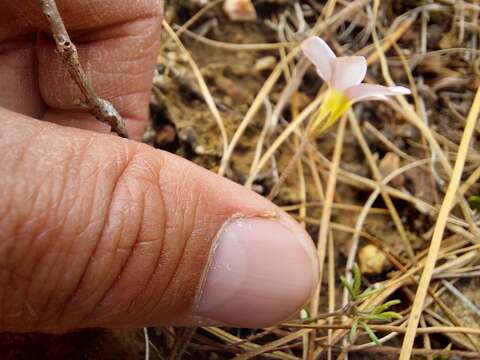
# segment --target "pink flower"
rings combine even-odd
[[[394,95],[405,95],[411,93],[409,89],[399,86],[388,87],[379,85],[362,83],[367,71],[367,62],[364,56],[353,56],[337,57],[324,40],[318,37],[311,37],[303,41],[301,46],[304,54],[315,66],[318,74],[329,86],[329,92],[326,97],[314,122],[313,126],[316,133],[322,132],[332,125],[356,102],[370,100],[387,100],[387,96]]]

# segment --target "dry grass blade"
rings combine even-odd
[[[405,360],[410,359],[412,349],[415,336],[423,306],[432,275],[438,256],[449,213],[454,203],[456,193],[459,187],[465,161],[469,146],[480,111],[480,87],[476,94],[468,116],[467,121],[461,141],[452,175],[437,219],[428,254],[426,264],[421,277],[412,308],[407,330],[400,355],[400,360]]]
[[[380,183],[382,179],[380,171],[373,157],[373,155],[362,133],[356,117],[354,113],[350,111],[349,116],[352,129],[361,147],[363,152],[366,157],[372,171],[374,178]],[[390,196],[385,190],[381,189],[381,195],[389,211],[406,249],[411,261],[415,261],[415,255],[411,244],[408,238],[404,227],[394,204]]]
[[[404,115],[407,120],[411,121],[420,130],[427,140],[432,149],[432,153],[438,155],[440,162],[447,173],[450,177],[452,174],[452,168],[447,157],[435,138],[433,130],[416,114],[411,105],[407,102],[403,96],[396,96],[401,106],[400,108],[394,102],[390,102],[391,105]],[[380,44],[375,25],[372,28],[372,35],[377,52],[379,56],[383,76],[389,85],[395,85],[391,77],[384,51]],[[470,209],[467,207],[466,202],[461,199],[459,203],[462,211],[469,224],[471,231],[478,236],[479,232],[478,228],[471,218]],[[374,24],[380,3],[378,0],[374,0],[375,10],[373,15],[371,15]]]
[[[318,97],[303,110],[284,130],[275,140],[269,148],[265,152],[258,162],[256,168],[251,171],[245,185],[247,188],[251,187],[261,169],[265,166],[275,152],[290,135],[306,120],[318,107],[322,100],[322,98]]]
[[[262,103],[269,93],[283,72],[283,68],[282,64],[278,64],[260,90],[241,123],[237,129],[231,141],[224,158],[222,160],[219,171],[219,175],[224,175],[228,165],[229,160],[244,131],[253,119],[260,107]],[[289,54],[283,61],[286,62],[292,61],[299,51],[298,47],[293,50]]]
[[[253,351],[257,349],[261,348],[261,346],[248,341],[246,341],[238,337],[233,335],[226,331],[222,329],[214,327],[205,328],[206,331],[228,343],[229,344],[235,345],[244,350],[249,351]],[[272,358],[284,360],[298,360],[298,358],[294,356],[288,354],[281,351],[274,351],[270,354],[266,354],[268,358]]]
[[[321,292],[321,285],[327,252],[327,246],[328,236],[331,235],[331,230],[330,226],[332,209],[336,186],[337,172],[339,167],[344,141],[346,125],[346,117],[344,117],[340,120],[332,161],[332,168],[328,179],[324,201],[324,208],[322,214],[317,246],[317,254],[319,261],[319,278],[321,280],[319,285],[315,291],[311,300],[311,314],[314,319],[318,314],[319,303]],[[309,359],[313,359],[313,338],[312,337],[309,351]],[[315,336],[315,334],[311,334],[311,337]]]
[[[189,26],[190,27],[208,11],[218,5],[225,1],[223,0],[213,0],[215,1],[211,1],[201,8],[198,12],[182,25],[183,26],[178,27],[175,25],[172,27],[177,30],[176,31],[177,36],[180,37],[184,32],[188,31]],[[161,46],[161,51],[168,45],[169,41],[167,39]]]
[[[289,343],[306,335],[312,331],[311,329],[303,329],[292,333],[272,342],[268,343],[267,345],[261,346],[254,350],[249,351],[244,354],[239,355],[234,358],[234,360],[246,360],[254,358],[266,352],[272,351],[278,347]]]
[[[206,45],[230,51],[257,51],[274,50],[294,46],[296,43],[269,43],[245,44],[241,44],[227,43],[206,38],[186,29],[182,29],[181,27],[174,27],[176,28],[184,34]]]
[[[228,146],[228,138],[224,123],[222,118],[213,98],[200,70],[192,57],[189,52],[184,46],[180,40],[175,32],[166,21],[163,21],[163,25],[171,37],[177,45],[186,55],[189,63],[199,84],[201,90],[205,100],[210,110],[216,121],[220,131],[222,139],[223,151],[223,156],[225,159]]]
[[[144,359],[146,360],[150,360],[150,344],[148,332],[148,328],[145,327],[144,329],[143,327],[145,345],[145,355]]]
[[[457,357],[461,359],[478,359],[478,352],[456,350],[434,349],[419,349],[415,348],[411,350],[413,355],[424,356],[446,357],[453,358]],[[399,354],[400,350],[398,348],[382,346],[382,347],[371,348],[367,351],[368,353],[387,354],[394,355]]]
[[[417,334],[433,334],[437,333],[441,334],[450,333],[466,333],[476,335],[480,335],[480,328],[476,328],[441,326],[433,326],[429,327],[417,328]],[[330,325],[300,324],[290,324],[288,323],[283,326],[292,328],[303,329],[350,329],[349,325],[334,324]],[[372,330],[390,332],[406,333],[407,329],[403,326],[392,325],[388,325],[372,324],[370,326]]]
[[[197,330],[196,326],[195,327],[187,328],[178,329],[180,335],[176,337],[176,340],[173,348],[169,356],[169,360],[173,360],[182,359],[183,355],[187,348],[194,334]]]
[[[332,206],[334,198],[336,186],[337,174],[340,162],[344,140],[346,124],[346,117],[343,117],[339,125],[332,161],[332,167],[330,171],[326,188],[324,203],[324,208],[322,214],[317,246],[317,255],[319,259],[319,278],[323,280],[323,272],[327,248],[327,241],[330,228]],[[312,316],[315,317],[317,315],[320,295],[320,285],[315,292],[312,301]]]

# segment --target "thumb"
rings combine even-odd
[[[218,323],[244,327],[263,327],[283,320],[297,312],[307,300],[317,282],[317,261],[311,239],[288,215],[258,195],[175,156],[135,142],[108,135],[57,126],[0,109],[0,240],[0,331],[60,331],[84,327],[133,327],[155,325],[189,325]]]

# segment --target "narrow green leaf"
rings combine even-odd
[[[472,209],[480,211],[480,196],[473,195],[468,197],[468,202],[470,206]]]
[[[341,276],[340,279],[340,280],[345,288],[347,289],[352,299],[355,299],[355,294],[354,292],[351,284],[345,277]]]
[[[399,300],[393,300],[389,301],[376,307],[372,313],[377,314],[381,313],[386,310],[392,306],[393,306],[398,304],[402,302]]]
[[[434,357],[434,360],[448,360],[449,358],[448,352],[451,350],[452,344],[453,343],[449,343],[443,350],[447,353],[445,354],[441,354]]]
[[[308,310],[309,309],[303,308],[300,312],[300,318],[301,320],[305,320],[309,318],[310,318],[310,314]]]
[[[369,321],[370,320],[374,320],[385,321],[385,319],[379,314],[361,313],[356,314],[358,315],[361,320]]]
[[[390,321],[393,319],[402,319],[401,313],[400,315],[399,313],[392,311],[387,311],[376,315],[382,320],[389,321]]]
[[[349,340],[350,344],[354,344],[357,335],[358,321],[359,320],[355,320],[352,325],[349,335]]]
[[[354,263],[352,268],[353,276],[353,289],[356,295],[358,295],[361,285],[362,280],[361,279],[361,273],[357,263]]]
[[[361,322],[361,325],[362,327],[365,331],[371,340],[377,345],[381,345],[381,344],[378,338],[372,330],[365,322]]]
[[[365,299],[372,295],[381,291],[383,289],[381,288],[376,289],[370,287],[365,290],[360,294],[356,296],[356,300],[358,300],[360,301]]]

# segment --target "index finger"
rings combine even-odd
[[[57,0],[58,7],[69,32],[78,49],[80,60],[98,95],[111,101],[126,119],[129,132],[136,138],[140,138],[148,116],[148,102],[159,37],[162,2],[157,0],[125,1],[126,0],[112,1],[94,0],[86,2],[78,0]],[[48,25],[41,12],[36,0],[27,0],[20,2],[0,2],[0,79],[5,86],[1,91],[0,105],[12,110],[65,125],[99,129],[99,124],[78,104],[83,97],[54,50],[55,46],[49,37],[41,34],[49,31]]]

